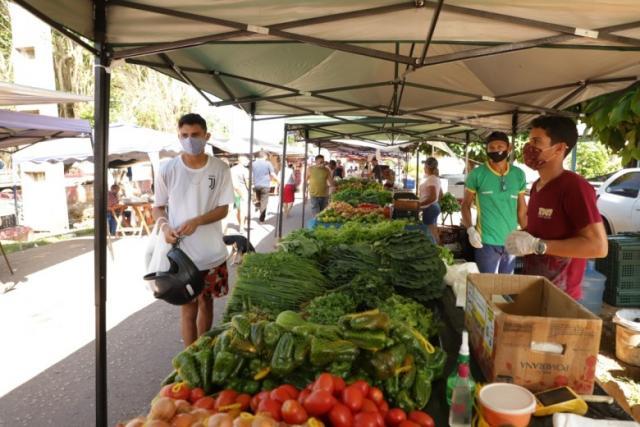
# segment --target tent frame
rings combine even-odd
[[[407,86],[417,89],[427,89],[405,81],[408,74],[431,65],[493,55],[540,46],[567,48],[559,43],[578,38],[598,39],[627,45],[634,50],[640,50],[640,40],[613,34],[623,30],[640,27],[640,22],[630,22],[598,29],[578,28],[446,4],[441,0],[417,0],[400,2],[396,4],[341,13],[266,26],[259,26],[136,3],[125,0],[93,0],[94,24],[93,47],[75,32],[55,21],[23,0],[14,1],[95,55],[95,182],[95,242],[96,368],[96,426],[107,426],[106,323],[106,192],[107,147],[108,141],[110,74],[109,67],[113,59],[126,59],[131,63],[171,69],[183,80],[195,88],[211,104],[211,100],[189,78],[188,73],[206,73],[219,82],[225,77],[240,78],[215,70],[202,70],[176,66],[166,54],[170,51],[197,46],[217,41],[268,34],[280,40],[317,46],[388,61],[395,62],[394,79],[384,83],[394,87],[390,107],[360,104],[330,97],[319,91],[303,93],[283,86],[278,87],[292,94],[311,96],[385,116],[403,114],[430,120],[434,123],[453,124],[483,129],[462,120],[445,120],[422,113],[433,108],[404,111],[400,108],[402,94]],[[379,15],[412,8],[431,8],[436,10],[421,55],[417,57],[400,54],[397,41],[394,53],[334,40],[329,40],[293,33],[285,30],[328,22],[336,22],[366,16]],[[228,27],[231,31],[194,38],[115,50],[116,44],[108,44],[106,40],[107,21],[106,6],[148,11],[169,16]],[[556,32],[558,35],[532,40],[483,46],[470,50],[428,58],[426,54],[441,11],[482,18]],[[469,93],[462,95],[471,98],[468,102],[501,102],[515,106],[514,111],[498,114],[512,114],[514,132],[518,129],[518,108],[524,108],[536,111],[562,113],[558,109],[585,88],[590,82],[571,82],[577,88],[553,108],[535,106],[510,100],[506,95],[498,97]],[[301,114],[285,114],[280,117],[291,117],[311,114],[322,115],[347,123],[352,122],[337,115],[341,111],[318,112],[285,103],[286,94],[261,98],[237,99],[226,85],[221,85],[229,98],[222,101],[229,105],[251,104],[252,131],[255,118],[255,102],[262,100],[295,109]],[[163,54],[164,64],[148,63],[133,58],[153,54]],[[617,47],[594,45],[583,48],[609,50]],[[286,162],[286,140],[285,136],[282,162]],[[399,74],[399,64],[406,64],[405,73]],[[397,133],[416,137],[403,129],[398,129]],[[308,146],[308,130],[305,130],[305,152]],[[626,76],[624,81],[635,81],[637,76]],[[385,122],[382,127],[372,127],[372,130],[385,131]],[[257,81],[272,88],[280,86]],[[540,87],[539,92],[551,89]],[[373,85],[358,85],[365,88]],[[254,141],[251,132],[251,147]]]

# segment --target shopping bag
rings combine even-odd
[[[170,267],[169,259],[167,258],[167,254],[172,246],[170,243],[166,242],[164,235],[159,228],[158,224],[156,224],[153,229],[151,235],[150,233],[148,244],[145,252],[146,274],[164,271],[168,271]]]

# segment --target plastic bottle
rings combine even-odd
[[[582,283],[581,282],[583,296],[579,302],[593,313],[599,315],[601,311],[602,307],[603,293],[605,289],[606,276],[595,270],[595,260],[588,260],[586,269]]]
[[[462,341],[459,352],[456,364],[456,369],[451,373],[447,379],[446,398],[448,404],[450,405],[452,400],[452,393],[455,386],[458,375],[458,366],[463,363],[469,365],[470,361],[469,349],[468,340],[468,332],[463,330],[462,335]],[[470,384],[470,389],[473,391],[475,387],[474,381],[470,374],[469,375],[468,380]]]
[[[470,427],[472,418],[472,402],[471,388],[469,382],[469,365],[464,363],[459,365],[455,386],[453,390],[451,406],[449,416],[449,425],[452,427]]]

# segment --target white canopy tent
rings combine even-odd
[[[151,153],[157,153],[160,158],[173,157],[182,150],[175,134],[167,133],[131,125],[115,124],[110,126],[109,145],[109,161],[133,162],[149,161]],[[63,162],[67,164],[83,161],[93,161],[94,152],[90,138],[73,139],[63,138],[43,142],[24,149],[12,155],[12,159],[15,164],[26,162],[40,163],[45,162]]]
[[[0,82],[0,106],[33,105],[37,104],[60,103],[91,102],[94,99],[91,97],[64,92],[45,89],[21,85],[5,82]]]

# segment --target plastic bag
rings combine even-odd
[[[170,267],[169,259],[167,258],[167,254],[172,246],[170,243],[166,242],[164,235],[159,228],[158,223],[156,223],[149,237],[145,254],[146,274],[164,271],[168,271]]]
[[[471,273],[477,273],[479,272],[476,264],[472,262],[466,262],[468,263],[456,264],[447,267],[447,271],[444,278],[444,282],[449,286],[451,286],[456,297],[456,307],[465,307],[466,301],[466,293],[467,275]]]

